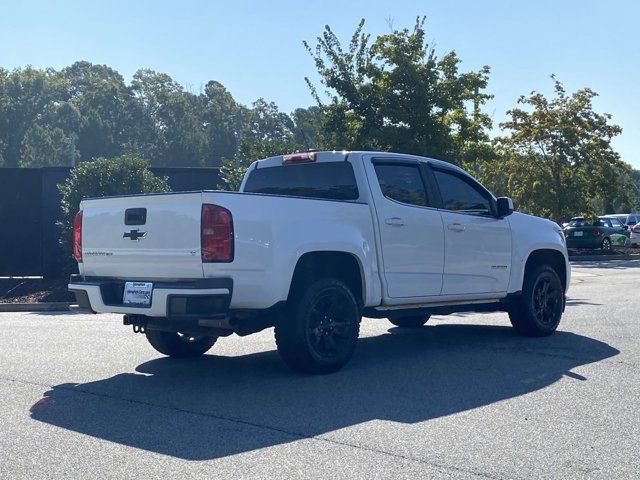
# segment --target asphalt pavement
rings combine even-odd
[[[568,304],[559,331],[549,338],[533,339],[519,337],[511,330],[506,314],[460,314],[432,318],[426,327],[416,330],[396,328],[385,320],[364,320],[357,352],[346,369],[328,376],[306,376],[290,372],[278,358],[271,329],[252,336],[222,338],[203,359],[175,360],[160,356],[117,315],[92,315],[61,313],[0,313],[0,478],[234,478],[435,478],[458,479],[593,478],[606,479],[637,478],[640,467],[640,316],[637,308],[640,280],[640,261],[612,261],[575,264]]]

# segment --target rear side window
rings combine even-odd
[[[420,169],[418,165],[396,164],[375,164],[375,169],[383,196],[402,203],[424,207],[428,206],[428,200]]]
[[[245,185],[243,192],[338,200],[358,200],[359,194],[353,169],[349,162],[343,161],[278,166],[254,169],[250,174]]]

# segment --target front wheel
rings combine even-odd
[[[153,348],[160,353],[174,357],[193,357],[202,355],[208,351],[214,344],[218,337],[205,335],[193,336],[176,332],[170,332],[155,330],[146,330],[145,334],[148,341]]]
[[[354,353],[359,333],[361,314],[359,304],[347,285],[336,279],[319,279],[312,283],[293,297],[287,310],[287,315],[279,320],[275,328],[275,337],[278,351],[284,361],[291,369],[304,373],[322,374],[334,372],[342,368],[350,359]]]
[[[509,310],[509,318],[516,331],[521,335],[538,337],[550,335],[557,329],[562,315],[564,304],[564,293],[560,279],[554,269],[547,265],[541,265],[525,277],[522,294],[520,298],[516,300]]]

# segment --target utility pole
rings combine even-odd
[[[71,167],[75,167],[76,151],[75,140],[75,136],[73,135],[69,137],[68,136],[69,145],[69,149],[70,163]]]
[[[241,140],[242,142],[242,132],[241,115],[239,111],[236,112],[235,125],[235,133],[236,141],[235,152],[235,156],[239,155]]]

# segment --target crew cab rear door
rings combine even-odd
[[[394,298],[427,297],[439,295],[441,291],[444,262],[444,241],[443,226],[440,213],[431,203],[423,167],[419,161],[407,159],[376,157],[364,157],[365,169],[374,201],[375,212],[379,229],[383,268],[387,289],[387,297]]]

